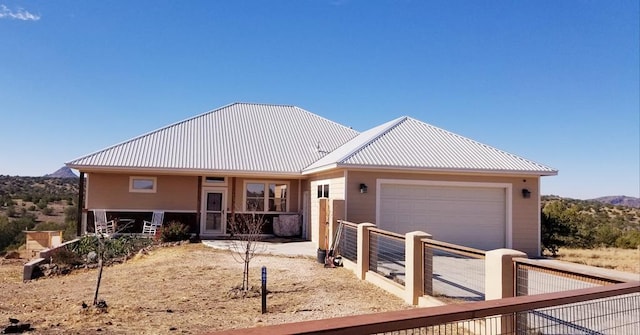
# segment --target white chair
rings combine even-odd
[[[152,220],[150,221],[146,221],[146,219],[143,223],[143,227],[142,234],[153,236],[155,235],[158,229],[158,228],[162,227],[163,221],[164,212],[158,211],[154,211],[152,216]]]
[[[106,210],[93,210],[94,215],[95,231],[96,234],[113,234],[115,231],[115,224],[114,220],[107,221]]]

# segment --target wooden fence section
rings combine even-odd
[[[469,303],[363,315],[285,324],[246,329],[231,330],[214,333],[219,335],[254,334],[272,334],[276,335],[293,334],[376,334],[411,330],[414,333],[440,334],[449,333],[446,329],[457,329],[454,334],[461,330],[466,334],[517,334],[535,332],[535,327],[526,326],[526,329],[517,329],[516,318],[542,309],[560,306],[564,308],[559,320],[557,316],[552,321],[557,327],[569,327],[566,333],[599,333],[598,329],[586,329],[582,324],[576,324],[577,320],[583,321],[590,318],[582,314],[586,309],[575,307],[578,303],[592,301],[616,301],[619,310],[607,310],[607,316],[618,315],[610,319],[606,329],[614,329],[613,334],[634,334],[632,329],[640,329],[640,321],[637,315],[637,307],[640,303],[640,282],[630,282],[576,290]],[[572,332],[571,329],[580,329]]]

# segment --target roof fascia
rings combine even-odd
[[[307,173],[306,170],[303,174],[308,174],[322,172],[333,169],[364,170],[370,170],[396,172],[417,172],[428,173],[449,174],[488,175],[529,176],[554,176],[558,174],[558,170],[548,171],[529,171],[507,170],[494,170],[472,169],[463,169],[425,168],[403,167],[376,166],[364,165],[358,165],[336,164],[331,167],[325,167],[321,169],[314,169],[313,172]]]
[[[293,172],[255,171],[229,170],[208,170],[186,169],[149,168],[121,167],[87,166],[66,164],[67,167],[83,172],[106,173],[126,173],[149,174],[176,175],[210,175],[214,174],[231,176],[269,178],[270,177],[278,178],[301,179],[306,178],[302,174]]]

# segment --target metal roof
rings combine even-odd
[[[362,167],[393,168],[448,171],[500,172],[545,175],[554,175],[558,172],[551,168],[475,141],[409,117],[401,117],[362,133],[305,169],[304,173],[311,173],[337,167]]]
[[[97,168],[123,168],[165,170],[218,171],[235,171],[283,174],[299,174],[304,168],[357,135],[359,132],[294,106],[235,103],[180,122],[179,122],[66,163],[71,167],[80,169]]]
[[[148,133],[68,162],[67,166],[81,170],[137,170],[179,172],[226,172],[240,174],[281,174],[296,175],[312,173],[338,167],[367,168],[411,169],[431,171],[459,171],[517,173],[544,175],[556,175],[556,170],[408,117],[401,117],[361,133],[294,106],[239,103],[234,103]]]

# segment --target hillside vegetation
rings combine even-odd
[[[16,177],[0,175],[0,255],[7,250],[16,249],[24,243],[25,239],[23,230],[65,230],[65,240],[72,239],[75,235],[77,211],[75,204],[78,194],[78,178],[22,177]]]
[[[563,198],[556,196],[543,196],[542,201],[541,225],[542,235],[542,244],[544,249],[554,255],[560,247],[593,249],[597,247],[638,248],[640,244],[640,209],[626,206],[607,204],[596,201],[589,201]]]

